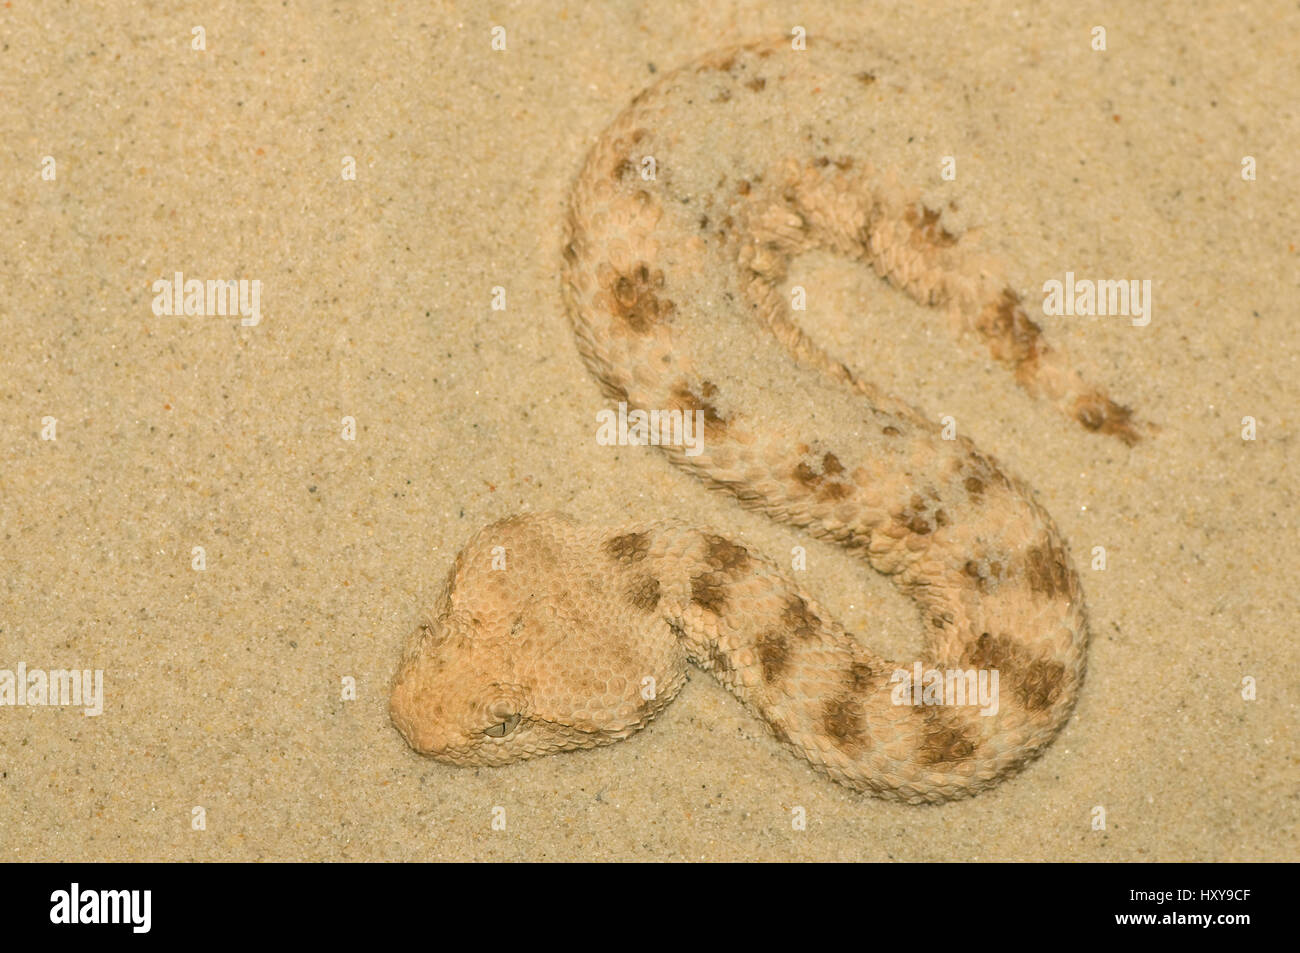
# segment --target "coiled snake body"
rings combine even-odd
[[[556,515],[519,515],[482,529],[458,556],[439,602],[408,643],[392,688],[391,718],[413,748],[453,764],[497,765],[545,753],[609,743],[643,728],[679,691],[691,662],[710,672],[763,719],[782,743],[837,781],[855,789],[911,802],[940,801],[984,790],[1042,750],[1069,717],[1083,677],[1088,628],[1079,582],[1059,532],[1025,486],[962,436],[947,441],[922,413],[880,392],[823,351],[793,322],[783,285],[791,259],[815,248],[864,263],[918,302],[945,310],[1026,388],[1093,430],[1132,443],[1139,438],[1128,411],[1082,380],[1029,319],[998,266],[941,227],[940,216],[860,159],[861,143],[840,135],[901,81],[890,64],[826,42],[798,52],[783,40],[720,50],[665,76],[633,101],[593,146],[572,193],[564,255],[563,288],[580,351],[608,398],[634,409],[697,412],[704,425],[701,453],[666,445],[668,459],[743,504],[847,547],[914,601],[926,632],[923,671],[999,673],[996,711],[898,692],[898,673],[914,669],[881,659],[848,633],[777,565],[722,535],[670,522],[593,529]],[[778,88],[807,109],[795,117],[765,102]],[[762,407],[788,408],[789,417],[763,414]]]

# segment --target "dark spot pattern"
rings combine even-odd
[[[885,673],[873,670],[870,664],[864,661],[859,660],[851,663],[847,675],[848,690],[858,694],[865,695],[879,688],[885,680]]]
[[[925,206],[915,206],[907,209],[904,215],[905,221],[914,228],[916,237],[924,244],[940,247],[950,247],[957,243],[957,238],[939,225],[940,213]]]
[[[665,282],[662,270],[650,268],[645,262],[641,262],[626,274],[615,273],[606,286],[612,305],[613,315],[634,333],[646,334],[656,326],[668,321],[675,310],[675,304],[657,293],[663,289]]]
[[[756,649],[764,681],[770,684],[779,681],[788,668],[791,658],[790,639],[780,631],[773,630],[767,632],[758,639]]]
[[[894,523],[899,527],[915,535],[924,536],[931,534],[938,525],[945,525],[948,521],[945,513],[942,524],[938,518],[939,509],[932,514],[929,506],[920,494],[914,493],[908,503],[891,514]]]
[[[1006,480],[992,462],[975,450],[970,450],[962,463],[958,465],[958,475],[963,475],[963,485],[974,503],[980,503],[989,486],[1000,482],[1006,486]]]
[[[845,171],[853,167],[854,161],[852,157],[847,157],[833,158],[825,156],[819,156],[814,161],[814,165],[819,168],[825,168],[832,164],[841,171]],[[792,197],[797,199],[797,195]]]
[[[643,128],[638,128],[615,140],[612,144],[613,148],[620,157],[614,164],[610,173],[611,179],[617,183],[634,175],[636,170],[636,164],[629,156],[633,148],[646,139],[648,132]],[[647,92],[643,90],[636,99],[640,99]]]
[[[639,561],[644,559],[648,553],[650,542],[650,537],[648,533],[640,532],[634,532],[611,537],[602,544],[602,548],[605,553],[620,561]]]
[[[867,661],[855,660],[843,671],[843,689],[827,698],[822,709],[822,729],[835,746],[846,753],[855,755],[869,744],[866,722],[866,700],[869,695],[879,689],[887,677],[885,671],[876,672]]]
[[[1116,436],[1126,444],[1132,446],[1139,442],[1140,437],[1132,420],[1132,412],[1130,408],[1120,405],[1096,392],[1092,392],[1077,399],[1074,408],[1074,416],[1085,428],[1093,432]]]
[[[1037,545],[1029,548],[1025,556],[1025,565],[1027,580],[1032,591],[1049,599],[1069,595],[1070,591],[1071,573],[1063,547],[1051,535],[1045,535]]]
[[[657,606],[661,597],[661,585],[657,578],[648,575],[640,577],[632,582],[626,591],[627,600],[636,608],[648,613],[653,611]]]
[[[918,759],[920,763],[929,765],[958,762],[970,759],[975,753],[977,738],[971,726],[962,724],[953,713],[934,706],[922,706],[915,709],[923,720],[922,739],[918,751]]]
[[[991,354],[995,359],[1012,364],[1018,381],[1023,384],[1029,384],[1038,370],[1040,349],[1043,345],[1041,327],[1030,319],[1021,305],[1019,296],[1011,288],[1005,288],[1000,296],[982,310],[976,322],[976,330],[985,338]]]
[[[1009,687],[1021,705],[1028,711],[1042,711],[1052,706],[1061,698],[1066,672],[1064,664],[1039,658],[1019,641],[1003,635],[995,636],[986,632],[963,653],[963,665],[977,669],[998,670],[1000,687]]]
[[[968,560],[963,567],[964,574],[973,581],[978,591],[982,594],[986,594],[1001,581],[1004,573],[1002,562],[994,560],[985,561]]]
[[[680,381],[674,387],[671,395],[677,409],[687,412],[703,411],[705,430],[706,435],[718,436],[726,430],[727,422],[711,399],[717,395],[719,389],[710,381],[706,380],[701,383],[699,393],[694,392],[688,382]]]
[[[835,746],[846,753],[857,754],[867,743],[865,710],[861,698],[850,693],[828,697],[822,706],[822,730]]]
[[[806,600],[801,596],[793,595],[787,601],[782,613],[782,622],[786,629],[795,637],[799,639],[809,639],[819,634],[822,624],[820,618],[810,609]]]
[[[802,486],[813,493],[818,500],[824,502],[832,502],[844,499],[854,492],[854,485],[844,477],[845,469],[834,453],[826,452],[820,462],[820,473],[807,462],[801,462],[793,469],[793,478]]]
[[[722,615],[726,608],[727,602],[727,597],[723,575],[719,573],[705,572],[693,576],[691,580],[691,602],[718,616]]]
[[[744,547],[734,543],[721,536],[710,534],[705,535],[706,546],[705,561],[713,571],[735,574],[743,572],[750,566],[750,555]]]
[[[750,567],[751,557],[745,548],[715,534],[704,534],[705,549],[702,559],[708,569],[695,574],[691,580],[691,601],[716,615],[721,615],[727,607],[727,584]]]

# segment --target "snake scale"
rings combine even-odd
[[[455,765],[491,765],[623,739],[646,725],[679,692],[691,662],[712,674],[764,721],[778,740],[839,783],[873,795],[916,803],[949,800],[985,790],[1035,756],[1069,719],[1084,673],[1089,628],[1079,582],[1062,536],[1027,486],[962,436],[945,440],[934,420],[880,390],[825,352],[794,321],[787,284],[789,263],[812,250],[868,265],[889,284],[918,302],[946,313],[1024,388],[1093,432],[1134,444],[1140,437],[1130,412],[1084,381],[1026,313],[999,263],[943,227],[943,215],[864,160],[863,118],[909,83],[901,66],[828,41],[795,51],[787,38],[716,51],[662,76],[634,99],[592,147],[571,194],[563,259],[563,289],[580,353],[610,402],[693,414],[703,425],[702,452],[662,447],[671,462],[751,508],[841,545],[887,577],[915,604],[924,630],[923,671],[997,672],[999,701],[994,715],[939,694],[935,705],[898,692],[898,673],[912,670],[871,653],[774,562],[723,535],[668,520],[599,529],[556,515],[517,515],[482,529],[458,554],[440,599],[409,639],[391,689],[391,719],[414,749]]]

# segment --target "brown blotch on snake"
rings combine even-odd
[[[777,682],[786,670],[791,660],[790,642],[786,634],[778,630],[769,630],[760,637],[757,643],[757,653],[765,682],[772,683]]]
[[[856,752],[865,746],[867,739],[866,718],[861,698],[851,692],[828,698],[824,705],[822,715],[822,725],[827,736],[836,747],[849,752]]]
[[[905,220],[916,229],[917,236],[922,242],[938,247],[949,247],[957,243],[957,238],[939,225],[940,213],[927,207],[909,208],[905,214]]]
[[[643,576],[634,581],[627,589],[627,597],[630,603],[639,610],[645,612],[652,612],[657,606],[661,597],[661,586],[659,580],[651,576]]]
[[[969,726],[961,724],[948,712],[932,706],[922,706],[914,709],[924,723],[924,740],[920,749],[920,760],[925,764],[957,763],[971,758],[975,752],[976,736]]]
[[[726,432],[727,422],[711,399],[717,395],[719,389],[710,381],[706,380],[701,383],[699,395],[693,391],[689,382],[679,381],[672,388],[670,405],[677,409],[690,412],[702,411],[706,436],[712,438],[720,437]]]
[[[603,550],[617,560],[634,561],[644,559],[649,549],[649,535],[645,533],[627,533],[612,537],[603,544]]]
[[[1044,537],[1039,544],[1028,549],[1025,556],[1025,564],[1031,590],[1050,599],[1069,593],[1071,574],[1063,548],[1052,537]]]
[[[657,294],[664,286],[664,273],[660,270],[653,270],[643,262],[637,265],[627,274],[614,273],[607,287],[614,304],[614,313],[632,331],[639,334],[646,334],[655,326],[669,319],[675,309],[675,303]]]
[[[845,469],[834,453],[826,452],[820,462],[820,472],[807,462],[801,461],[793,470],[793,477],[801,485],[814,493],[819,500],[828,502],[842,500],[852,495],[854,491],[854,485],[836,477],[841,477]]]
[[[709,566],[720,572],[743,572],[749,566],[749,555],[745,548],[733,543],[721,536],[714,534],[709,534],[706,538],[707,548],[705,559]]]
[[[807,639],[817,634],[821,627],[821,621],[810,609],[806,601],[802,596],[794,595],[786,603],[781,616],[783,624],[796,638]]]
[[[720,573],[712,572],[704,572],[692,577],[690,583],[690,594],[691,602],[716,615],[722,615],[727,605],[727,596],[724,579]]]
[[[1010,686],[1018,703],[1030,711],[1043,711],[1060,699],[1066,676],[1065,667],[1057,662],[1039,657],[1017,640],[1003,635],[995,636],[986,632],[969,648],[964,657],[965,664],[972,669],[998,670],[1001,684]]]

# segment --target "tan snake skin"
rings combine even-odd
[[[1083,677],[1088,630],[1081,588],[1063,540],[1028,488],[964,438],[942,439],[935,420],[875,389],[822,350],[793,323],[785,281],[792,258],[818,248],[869,265],[895,288],[949,314],[1026,388],[1093,431],[1134,443],[1140,438],[1128,411],[1088,384],[1046,343],[996,264],[944,229],[939,216],[863,161],[861,136],[843,139],[890,89],[906,85],[897,66],[833,43],[815,43],[800,52],[783,39],[713,53],[671,73],[637,96],[594,145],[572,193],[564,257],[564,290],[581,354],[609,399],[636,408],[702,412],[703,452],[664,447],[670,460],[749,507],[844,545],[915,601],[926,635],[923,669],[998,672],[998,712],[956,704],[900,704],[894,672],[913,668],[876,657],[769,560],[718,534],[668,521],[610,529],[585,527],[560,516],[516,516],[481,530],[457,557],[442,598],[408,643],[391,691],[392,720],[414,749],[455,765],[490,765],[623,739],[649,722],[685,683],[688,661],[709,671],[765,721],[780,741],[842,785],[907,802],[943,801],[984,790],[1040,752],[1068,719]],[[802,114],[765,105],[778,86]],[[779,418],[757,412],[772,405],[790,410]]]

